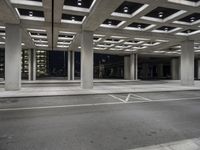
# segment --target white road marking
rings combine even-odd
[[[128,95],[125,101],[128,102],[130,98],[131,94],[128,94]]]
[[[138,98],[142,100],[151,101],[153,100],[150,99],[136,94],[129,94],[131,95]]]
[[[120,101],[124,102],[125,104],[126,100],[124,100],[118,97],[113,95],[108,95],[111,97]]]
[[[25,110],[32,110],[47,109],[61,108],[65,108],[78,107],[82,107],[86,106],[84,107],[90,106],[94,106],[109,105],[120,104],[123,102],[113,102],[109,103],[101,103],[87,104],[83,104],[69,105],[65,105],[49,106],[34,107],[30,107],[14,108],[10,108],[0,109],[0,111],[10,111]]]
[[[148,100],[140,101],[129,101],[127,102],[123,101],[125,100],[121,101],[122,99],[120,100],[121,102],[117,102],[101,103],[88,104],[84,104],[68,105],[52,106],[48,106],[34,107],[30,107],[14,108],[4,108],[0,109],[0,112],[8,111],[12,111],[29,110],[34,110],[47,109],[64,108],[82,107],[96,106],[109,105],[128,104],[141,103],[145,103],[162,102],[174,101],[189,100],[200,100],[200,97],[195,97],[191,98],[187,98],[171,99],[166,99],[154,100],[146,101]]]

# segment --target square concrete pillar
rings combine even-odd
[[[198,73],[197,79],[200,79],[200,60],[197,61],[197,65],[198,69],[197,67]]]
[[[93,56],[93,32],[87,31],[83,31],[81,35],[81,87],[84,89],[92,89],[93,87]]]
[[[6,24],[6,34],[5,53],[5,90],[12,90],[10,91],[16,90],[20,90],[21,86],[21,57],[22,45],[21,47],[22,37],[21,29],[20,25],[8,24]]]
[[[75,55],[74,57],[74,51],[68,51],[68,80],[74,80],[74,61],[75,57],[74,59]]]
[[[124,56],[124,79],[129,80],[130,80],[130,56]]]
[[[138,70],[138,59],[137,61],[138,57],[137,54],[131,54],[130,59],[130,79],[133,80],[137,80],[138,78],[138,72],[137,74]]]
[[[36,80],[36,50],[32,49],[29,49],[29,53],[28,51],[29,55],[29,74],[28,79],[34,81]]]
[[[184,85],[191,86],[189,85],[194,85],[194,41],[188,41],[190,40],[186,41],[185,41],[181,43],[181,50],[182,48],[181,57],[181,84]]]
[[[179,80],[180,78],[180,59],[178,58],[173,58],[171,61],[171,72],[172,80]]]

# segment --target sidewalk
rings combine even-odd
[[[133,149],[129,149],[132,150],[200,150],[200,138],[194,138],[196,139],[191,139],[185,140],[174,142],[163,144],[151,146],[139,148]]]
[[[136,81],[137,82],[131,81],[120,82],[116,81],[111,83],[101,82],[99,81],[94,87],[93,89],[81,89],[80,85],[78,84],[74,84],[73,86],[69,84],[64,84],[64,86],[60,84],[56,84],[52,86],[48,84],[43,84],[46,86],[42,86],[39,84],[34,84],[34,86],[22,87],[23,88],[19,91],[5,91],[3,87],[0,88],[0,98],[9,97],[23,97],[44,96],[54,96],[73,95],[82,95],[103,94],[107,94],[124,93],[128,93],[149,92],[153,92],[174,91],[195,90],[200,90],[200,82],[198,81],[195,82],[195,86],[181,86],[179,82],[177,81],[171,81],[167,82],[167,81],[158,82],[154,82]]]

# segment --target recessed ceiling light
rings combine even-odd
[[[128,11],[129,11],[127,6],[125,6],[124,9],[124,13],[128,13]]]
[[[192,22],[196,21],[195,20],[195,17],[191,17],[190,20]]]
[[[77,2],[78,6],[81,6],[82,4],[82,0],[78,0]]]
[[[167,32],[168,30],[167,26],[164,30],[165,31]]]
[[[72,21],[75,21],[75,17],[73,16],[71,17]]]
[[[162,18],[163,16],[163,12],[159,12],[158,16],[160,17],[158,18]]]
[[[33,16],[33,12],[31,11],[29,11],[29,16],[32,17]]]

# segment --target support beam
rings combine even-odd
[[[179,80],[180,78],[180,59],[178,58],[173,58],[171,61],[171,72],[172,80]]]
[[[137,80],[138,79],[137,75],[138,76],[137,70],[139,69],[137,69],[138,65],[137,63],[139,62],[137,61],[138,57],[137,54],[131,54],[130,59],[130,79],[133,80]]]
[[[22,31],[20,25],[8,24],[6,24],[6,35],[5,54],[5,89],[8,90],[12,91],[15,90],[20,90],[21,86],[21,54],[22,46],[21,48],[22,36]]]
[[[130,80],[130,56],[124,56],[124,79],[129,80]]]
[[[181,43],[182,52],[181,55],[181,84],[184,85],[191,86],[189,85],[194,85],[194,41],[190,41],[188,40]]]
[[[92,89],[93,87],[93,56],[93,32],[87,31],[83,31],[81,37],[81,87],[84,89]]]

